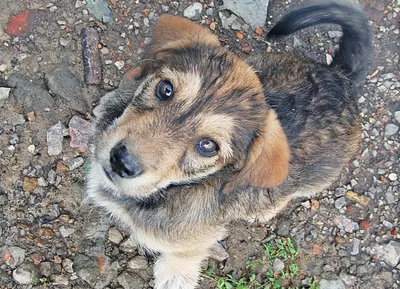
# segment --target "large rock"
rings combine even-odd
[[[8,247],[3,247],[1,251],[1,257],[5,262],[5,263],[13,268],[18,267],[16,266],[21,265],[25,258],[25,250],[21,248],[15,246],[12,246]]]
[[[376,245],[376,246],[372,248],[371,253],[378,256],[379,259],[383,261],[388,265],[392,267],[396,267],[400,260],[400,242],[392,241],[385,245]]]
[[[82,84],[79,78],[75,74],[71,73],[69,69],[65,66],[61,66],[46,74],[45,78],[48,86],[51,92],[61,97],[69,102],[70,108],[83,114],[87,113],[88,109],[88,104],[86,99],[85,94],[82,88]]]
[[[14,74],[9,77],[7,81],[7,85],[14,88],[12,95],[13,95],[18,105],[22,106],[25,114],[32,111],[37,112],[43,112],[47,108],[53,108],[55,103],[54,99],[52,97],[45,88],[43,83],[39,81],[31,81],[20,75],[16,75]]]
[[[259,27],[263,27],[266,21],[267,13],[269,2],[269,0],[239,1],[241,0],[223,0],[223,6],[220,7],[221,10],[228,9],[241,18],[254,29]]]
[[[14,279],[17,283],[26,285],[27,284],[31,284],[36,280],[38,279],[38,269],[32,264],[26,263],[22,263],[18,268],[13,271],[12,275]]]
[[[140,289],[145,288],[145,282],[142,278],[137,275],[133,273],[123,272],[123,273],[119,275],[117,279],[120,285],[125,289],[132,289],[130,288]]]
[[[194,3],[193,3],[185,9],[183,13],[184,17],[194,20],[198,20],[200,17],[202,12],[203,6],[201,3],[196,2]]]

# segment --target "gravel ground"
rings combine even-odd
[[[341,34],[337,26],[324,26],[308,29],[276,42],[268,43],[263,36],[285,11],[298,5],[302,1],[256,1],[235,6],[232,1],[201,2],[158,0],[111,0],[107,1],[25,0],[16,1],[2,0],[0,6],[0,149],[0,288],[40,288],[48,286],[56,288],[151,288],[151,258],[129,240],[129,230],[115,225],[96,210],[81,205],[86,162],[90,148],[87,142],[87,136],[97,103],[104,93],[118,87],[124,73],[133,68],[141,58],[145,45],[151,42],[151,30],[160,14],[167,13],[188,17],[215,31],[222,43],[245,58],[253,54],[292,50],[323,62],[329,61]],[[246,260],[261,254],[261,241],[282,237],[291,237],[300,247],[302,274],[320,280],[321,288],[400,288],[399,165],[400,88],[399,52],[400,0],[363,0],[374,35],[375,61],[359,95],[363,133],[359,152],[343,171],[342,177],[330,188],[314,199],[295,202],[282,214],[265,226],[240,222],[231,225],[231,234],[223,243],[230,257],[219,264],[219,274],[232,273],[239,276]],[[102,76],[95,71],[84,71],[86,59],[100,62],[95,67],[102,68]],[[199,288],[217,288],[214,280],[204,278]]]

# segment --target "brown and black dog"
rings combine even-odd
[[[136,75],[127,77],[129,85],[112,92],[102,98],[93,139],[94,151],[87,179],[86,200],[103,208],[133,230],[133,237],[148,250],[161,253],[155,263],[155,289],[190,289],[196,287],[199,275],[200,262],[208,256],[210,248],[226,234],[225,225],[236,218],[253,219],[266,222],[276,215],[294,198],[311,196],[328,187],[338,176],[343,166],[356,151],[360,137],[360,128],[355,86],[364,79],[372,48],[369,26],[364,14],[359,8],[345,2],[325,1],[321,3],[312,3],[289,13],[270,31],[269,36],[286,35],[303,28],[322,23],[341,24],[343,35],[332,64],[328,66],[303,57],[282,53],[271,53],[244,61],[221,46],[216,36],[206,29],[186,19],[167,15],[159,19],[154,30],[153,41],[147,52],[145,64]]]

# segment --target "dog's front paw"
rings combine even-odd
[[[192,289],[196,288],[198,282],[200,266],[200,263],[205,256],[178,256],[170,254],[166,254],[161,256],[160,256],[155,265],[154,269],[155,281],[155,285],[154,289]]]

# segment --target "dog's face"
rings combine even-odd
[[[238,173],[233,181],[227,180],[230,188],[242,185],[251,185],[261,187],[270,187],[278,184],[286,178],[289,154],[285,136],[273,111],[267,109],[261,85],[253,70],[244,62],[220,46],[217,38],[206,30],[186,19],[170,16],[162,16],[158,22],[153,37],[153,42],[147,54],[147,63],[136,77],[137,87],[131,100],[124,109],[121,115],[116,115],[111,126],[103,127],[98,135],[93,163],[97,177],[104,175],[104,186],[122,196],[144,198],[171,185],[189,184],[198,182],[225,169]],[[116,112],[104,110],[105,117],[109,117]]]

